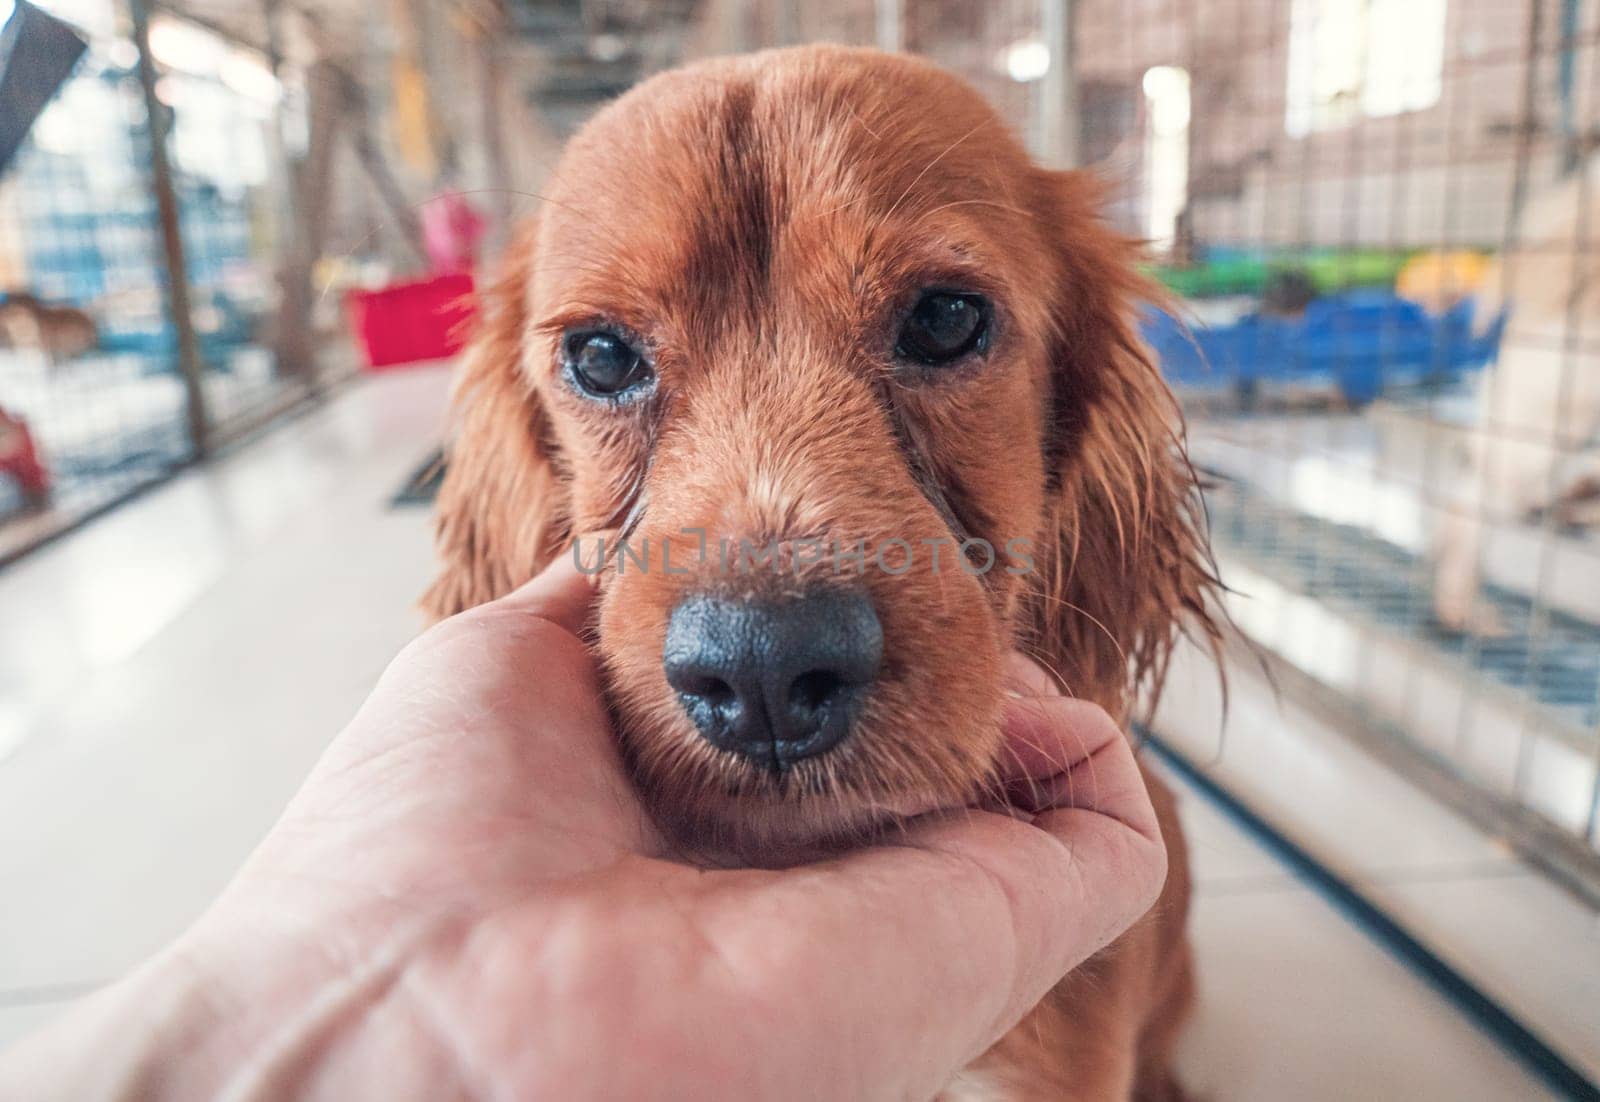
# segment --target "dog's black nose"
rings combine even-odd
[[[883,640],[881,624],[867,597],[847,591],[819,590],[805,596],[777,601],[743,601],[701,594],[683,601],[671,614],[663,655],[666,677],[691,719],[709,743],[775,769],[827,751],[847,735],[881,663]]]

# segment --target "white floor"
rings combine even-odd
[[[419,624],[411,606],[430,572],[427,512],[387,509],[387,498],[437,439],[445,388],[441,372],[423,370],[358,385],[330,406],[131,504],[0,574],[0,1045],[56,1011],[75,995],[120,974],[183,927],[237,866],[385,663]],[[1549,1097],[1522,1068],[1192,792],[1184,801],[1199,888],[1193,926],[1201,966],[1202,1006],[1183,1049],[1187,1081],[1199,1096],[1214,1099],[1526,1099]],[[1594,928],[1494,845],[1366,767],[1358,752],[1300,740],[1302,717],[1278,714],[1264,692],[1235,690],[1226,764],[1248,782],[1252,748],[1293,783],[1278,809],[1320,831],[1360,838],[1388,861],[1365,868],[1395,908],[1423,917],[1469,911],[1479,920],[1453,929],[1511,971],[1529,971],[1567,1007],[1570,1037],[1600,1036],[1600,992],[1582,959],[1600,962]],[[1213,739],[1221,721],[1198,672],[1188,668],[1173,700],[1188,739]],[[1528,899],[1545,901],[1537,929],[1526,927]]]
[[[1482,1102],[1556,1098],[1409,972],[1380,950],[1194,793],[1188,795],[1184,815],[1197,884],[1191,928],[1199,966],[1200,1008],[1179,1050],[1182,1079],[1195,1099],[1257,1102],[1380,1100]]]
[[[1509,849],[1450,814],[1372,761],[1311,714],[1274,702],[1250,667],[1232,670],[1233,707],[1226,724],[1215,720],[1220,701],[1211,665],[1189,654],[1169,681],[1161,726],[1228,786],[1366,892],[1590,1076],[1600,1082],[1600,916],[1515,859]],[[1569,731],[1563,720],[1427,644],[1407,639],[1379,620],[1335,607],[1284,586],[1249,557],[1224,547],[1219,555],[1232,616],[1254,642],[1355,701],[1465,775],[1582,838],[1600,779],[1592,726]],[[1194,428],[1197,459],[1294,509],[1368,531],[1417,554],[1427,551],[1430,499],[1448,479],[1423,475],[1430,446],[1442,464],[1447,447],[1426,434],[1443,431],[1396,408],[1362,417],[1312,416],[1196,421]],[[1592,622],[1600,605],[1600,538],[1506,523],[1496,535],[1504,555],[1488,555],[1488,572],[1500,585]]]
[[[1191,649],[1176,660],[1155,726],[1166,739],[1279,829],[1400,921],[1445,960],[1507,1008],[1591,1079],[1600,1079],[1600,917],[1519,861],[1512,852],[1395,776],[1307,712],[1279,699],[1247,668],[1231,670],[1226,718],[1213,666]],[[1191,1081],[1215,1098],[1543,1098],[1486,1039],[1379,949],[1194,793],[1186,802],[1199,893],[1194,929],[1205,988],[1205,1010],[1186,1047]]]

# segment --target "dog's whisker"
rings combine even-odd
[[[991,207],[1008,211],[1024,218],[1031,218],[1030,213],[1014,205],[988,199],[973,198],[969,199],[957,200],[942,204],[924,212],[923,217],[928,217],[946,210],[958,207],[973,205]]]
[[[846,99],[843,103],[844,108],[859,125],[876,141],[882,142],[882,138],[876,131],[872,129],[855,109],[853,105]]]
[[[1045,654],[1030,644],[1018,643],[1016,649],[1028,656],[1055,682],[1065,697],[1077,699],[1078,695],[1064,676],[1056,667]]]
[[[991,124],[994,120],[986,118],[949,144],[921,170],[879,220],[879,225],[887,225],[902,203],[928,174],[935,167],[950,153],[980,130]]]
[[[1124,664],[1129,664],[1130,657],[1125,649],[1106,625],[1086,609],[1058,594],[1037,590],[1033,593],[1038,598],[1053,602],[1081,615],[1103,634],[1115,650]]]

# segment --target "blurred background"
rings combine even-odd
[[[391,655],[421,624],[412,606],[431,572],[427,505],[437,483],[449,368],[509,228],[531,211],[562,142],[594,109],[651,73],[697,57],[820,40],[927,56],[975,82],[1043,162],[1096,170],[1112,183],[1110,219],[1150,243],[1149,275],[1169,293],[1141,322],[1186,410],[1232,617],[1226,709],[1210,656],[1183,649],[1147,732],[1148,752],[1182,789],[1196,863],[1201,1010],[1183,1051],[1190,1087],[1210,1098],[1600,1098],[1600,510],[1600,266],[1591,256],[1600,119],[1600,0],[0,0],[0,1045],[110,978],[179,932],[244,857]]]

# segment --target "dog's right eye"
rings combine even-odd
[[[653,376],[643,356],[620,335],[603,330],[570,334],[564,342],[565,362],[573,382],[579,389],[592,396],[614,398],[645,385]]]

